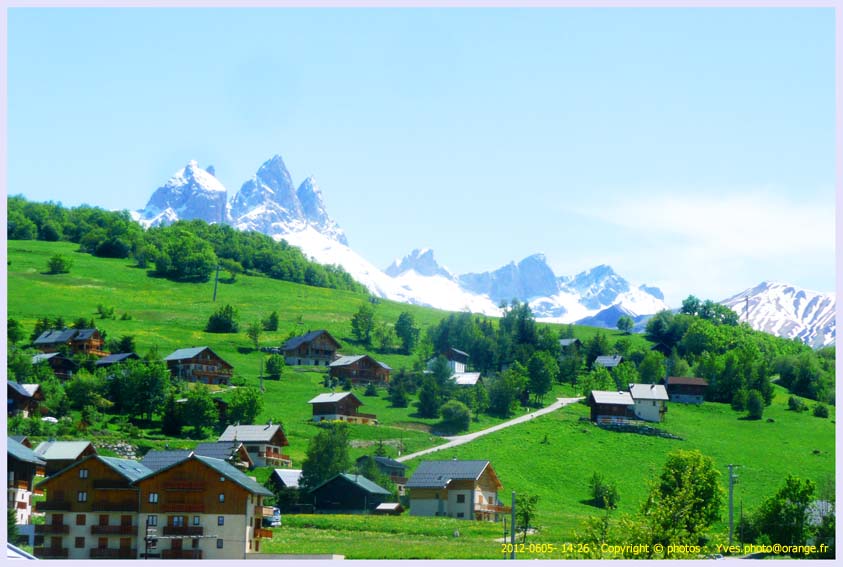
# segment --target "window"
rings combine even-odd
[[[224,503],[225,501],[225,495],[224,493],[220,493],[219,496],[219,501],[220,503]]]
[[[176,516],[172,517],[172,526],[175,527],[184,527],[184,516]]]
[[[223,526],[224,524],[224,516],[218,516],[218,526]]]
[[[86,525],[86,518],[85,514],[77,514],[76,517],[76,525],[80,525],[82,526]]]
[[[82,479],[87,479],[88,477],[88,469],[83,468],[79,470],[79,478]]]
[[[83,537],[76,537],[75,540],[75,548],[79,549],[80,548],[84,548],[85,544],[85,538]]]
[[[77,501],[80,502],[87,502],[87,492],[85,491],[79,491],[77,494]]]
[[[458,513],[457,514],[457,518],[464,518],[464,513],[460,512]]]
[[[193,526],[199,526],[200,524],[200,516],[193,516],[193,523],[192,521]]]
[[[158,493],[149,493],[149,503],[158,503]]]
[[[157,515],[149,515],[147,518],[147,526],[156,526],[158,525],[157,520]]]
[[[224,540],[220,539],[217,539],[216,546],[218,549],[222,549],[223,547]]]
[[[463,494],[459,494],[458,496],[457,494],[456,502],[459,503],[465,503],[465,495]]]

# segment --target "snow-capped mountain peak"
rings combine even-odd
[[[179,170],[163,185],[154,192],[144,209],[139,214],[140,222],[146,226],[153,226],[169,223],[179,219],[200,219],[210,223],[219,223],[227,221],[227,191],[223,184],[210,172],[199,167],[197,161],[191,159],[185,167]]]
[[[395,259],[392,264],[386,268],[385,273],[392,277],[396,277],[406,272],[413,271],[417,274],[423,276],[441,276],[447,279],[455,280],[455,276],[445,268],[438,264],[431,249],[427,248],[415,249],[409,254],[402,259]]]
[[[819,292],[805,289],[783,282],[775,281],[764,281],[757,285],[720,302],[730,307],[739,314],[741,321],[747,321],[747,298],[748,300],[748,322],[753,328],[787,338],[797,338],[814,347],[820,347],[834,343],[836,332],[835,310],[836,306],[836,294]]]

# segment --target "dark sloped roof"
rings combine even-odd
[[[123,362],[128,359],[138,359],[140,358],[137,354],[132,352],[133,353],[125,353],[111,354],[107,356],[96,361],[95,364],[97,366],[105,366],[119,363]]]
[[[84,329],[77,329],[78,332],[74,338],[73,336],[73,340],[87,340],[93,337],[94,334],[98,332],[96,328],[86,328]]]
[[[142,463],[134,460],[109,457],[97,456],[100,460],[106,464],[116,472],[124,477],[131,482],[138,480],[152,473],[154,471]]]
[[[475,480],[479,478],[483,471],[489,464],[489,460],[469,460],[465,461],[455,460],[441,460],[437,461],[422,461],[407,483],[406,488],[444,488],[453,480]]]
[[[273,496],[273,493],[261,485],[255,480],[249,477],[241,471],[224,460],[197,455],[193,455],[193,457],[209,466],[222,475],[236,483],[251,493],[266,496]]]
[[[340,477],[371,494],[391,495],[391,493],[362,475],[356,475],[345,473],[339,473],[309,491],[312,493],[318,490],[322,487],[337,480]]]
[[[215,458],[223,460],[228,460],[234,452],[235,452],[243,445],[241,441],[229,441],[202,443],[197,445],[194,449],[194,453],[198,455]]]
[[[327,403],[336,403],[350,396],[356,400],[360,406],[364,404],[351,392],[343,392],[341,393],[326,393],[320,394],[308,401],[308,404]]]
[[[387,370],[393,370],[389,366],[382,362],[378,361],[367,355],[349,355],[347,356],[343,356],[329,364],[329,367],[341,367],[350,365],[364,358],[368,358],[378,365]]]
[[[7,443],[7,454],[19,460],[37,465],[44,465],[47,463],[38,457],[33,451],[16,440],[10,437],[9,436]]]
[[[300,336],[292,338],[286,341],[281,347],[282,350],[289,350],[294,349],[305,343],[311,342],[323,334],[327,335],[338,347],[339,343],[325,330],[315,330],[317,331],[312,331]]]
[[[569,346],[572,344],[582,344],[580,340],[576,338],[567,338],[563,339],[559,339],[559,342],[560,346],[565,347]]]
[[[142,464],[153,471],[157,471],[189,458],[192,453],[190,450],[161,450],[159,451],[149,451],[140,462]]]
[[[39,345],[46,345],[60,343],[65,343],[71,340],[77,333],[78,329],[52,329],[44,331],[32,344]]]
[[[618,355],[605,355],[603,356],[598,356],[594,363],[605,367],[614,367],[618,365],[623,361],[623,357]]]
[[[380,464],[387,467],[394,468],[399,468],[403,470],[407,469],[407,465],[390,458],[381,456],[375,456],[363,455],[356,460],[357,464],[361,462],[365,459],[370,458],[374,459],[376,463]]]

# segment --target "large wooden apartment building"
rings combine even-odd
[[[38,484],[46,490],[46,501],[38,504],[36,508],[46,514],[46,524],[36,527],[36,533],[43,541],[36,541],[35,556],[44,559],[127,559],[150,558],[177,559],[244,559],[246,554],[260,551],[260,538],[271,537],[271,532],[260,527],[262,518],[273,510],[263,506],[263,498],[273,494],[224,460],[192,455],[154,472],[136,461],[94,455],[79,461]]]

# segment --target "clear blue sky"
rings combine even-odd
[[[719,300],[769,278],[823,291],[834,290],[834,18],[832,9],[506,10],[230,9],[11,9],[8,22],[8,192],[33,199],[116,208],[142,209],[153,190],[191,159],[213,166],[231,196],[272,154],[282,154],[296,184],[312,174],[322,188],[328,210],[346,231],[352,248],[381,268],[416,247],[433,247],[439,261],[457,273],[488,270],[541,251],[561,276],[607,262],[629,280],[662,286],[673,305],[689,294]]]

